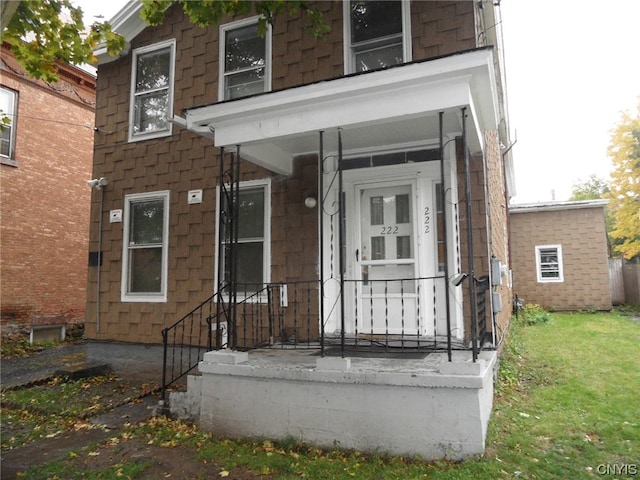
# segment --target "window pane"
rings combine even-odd
[[[130,224],[130,245],[138,245],[161,244],[163,239],[164,203],[162,199],[131,203]]]
[[[15,121],[15,109],[16,93],[10,90],[4,88],[0,88],[0,116],[7,116],[11,122],[10,124],[3,124],[3,128],[0,132],[0,155],[8,157],[12,157],[13,125]]]
[[[402,10],[400,1],[351,1],[351,19],[352,23],[351,28],[351,39],[352,43],[360,42],[391,35],[397,34],[402,32]]]
[[[367,71],[391,66],[401,64],[403,61],[403,47],[401,39],[400,42],[391,45],[378,48],[360,51],[355,53],[356,69],[358,71]]]
[[[137,96],[135,100],[135,112],[134,133],[151,132],[149,131],[163,130],[168,128],[168,123],[166,117],[168,109],[168,90]]]
[[[144,54],[138,55],[136,69],[136,92],[141,92],[168,87],[170,75],[170,58],[171,60],[170,48],[165,48],[160,50]]]
[[[162,253],[162,248],[154,248],[132,249],[129,251],[130,259],[130,287],[129,291],[135,293],[161,293],[161,287]]]
[[[409,236],[399,236],[396,238],[397,252],[397,259],[403,259],[411,258],[411,244]]]
[[[0,155],[10,157],[11,151],[11,140],[12,126],[3,126],[4,130],[0,132]]]
[[[232,30],[226,32],[225,65],[225,72],[231,72],[236,70],[259,67],[265,65],[265,39],[259,36],[257,30],[257,24],[252,25]]]
[[[262,287],[264,281],[263,272],[263,242],[250,242],[246,243],[239,243],[237,246],[238,250],[237,263],[238,261],[237,276],[237,282],[239,286],[239,293],[246,291],[256,291]],[[228,280],[230,276],[230,245],[225,245],[225,278]]]
[[[264,188],[240,191],[239,221],[238,226],[238,235],[239,239],[252,238],[264,238]]]
[[[265,72],[264,68],[262,67],[252,70],[239,72],[225,76],[225,99],[232,99],[251,95],[264,92],[265,88],[264,76]]]
[[[370,225],[382,225],[384,222],[384,213],[383,209],[384,207],[383,196],[378,196],[370,198]]]
[[[377,236],[375,237],[371,237],[371,242],[372,260],[385,260],[385,236]]]
[[[403,223],[409,223],[410,212],[409,211],[409,194],[402,194],[400,195],[396,195],[396,223],[400,224]]]

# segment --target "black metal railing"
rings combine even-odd
[[[282,348],[319,347],[318,281],[302,281],[283,284],[267,284],[258,290],[251,284],[238,285],[237,301],[233,314],[235,322],[230,313],[228,293],[224,292],[214,294],[173,324],[162,331],[163,345],[162,401],[166,400],[166,389],[195,369],[207,351],[229,348],[237,350],[247,350],[278,345]]]
[[[185,376],[197,366],[205,351],[212,350],[212,324],[218,324],[216,311],[217,307],[216,300],[218,294],[214,294],[172,325],[162,330],[163,344],[163,367],[161,391],[162,401],[165,401],[167,387]]]
[[[243,351],[266,347],[286,349],[319,349],[323,355],[349,355],[363,353],[376,353],[387,357],[425,354],[436,351],[469,350],[464,340],[452,333],[445,299],[448,285],[444,276],[431,277],[387,279],[345,280],[346,309],[344,329],[337,326],[335,331],[325,334],[320,324],[320,280],[268,284],[257,290],[255,286],[239,285],[232,315],[227,292],[214,294],[182,318],[162,331],[164,350],[162,397],[164,401],[166,388],[195,369],[206,351],[227,348]],[[488,277],[481,277],[475,280],[478,340],[482,340],[487,331],[487,294],[489,290]],[[338,314],[334,309],[332,315],[337,319]]]

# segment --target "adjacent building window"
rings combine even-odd
[[[393,1],[359,1],[351,0],[344,3],[345,7],[345,73],[361,72],[383,68],[411,61],[409,2],[399,0]]]
[[[538,282],[564,282],[563,273],[562,250],[561,245],[543,245],[543,246],[535,246],[537,274]]]
[[[238,98],[269,91],[271,87],[271,26],[267,24],[267,32],[262,36],[258,30],[258,18],[256,17],[220,26],[220,77],[219,98],[225,100]]]
[[[238,213],[238,238],[236,259],[237,263],[237,284],[239,296],[246,296],[259,291],[270,281],[270,184],[262,181],[256,182],[246,182],[240,186]],[[225,228],[221,235],[223,235],[222,242],[223,254],[222,258],[224,279],[228,286],[232,266],[230,236],[229,228]],[[223,195],[220,202],[224,212],[228,212],[227,201]]]
[[[127,195],[125,199],[124,217],[125,219],[123,248],[122,301],[135,302],[165,302],[167,298],[168,225],[169,211],[169,191],[164,191],[150,193]]]
[[[18,94],[14,91],[0,86],[0,114],[2,125],[0,132],[0,160],[4,163],[15,165],[15,126],[17,115],[17,104]],[[3,120],[8,118],[8,124]]]
[[[140,48],[133,51],[131,100],[130,105],[130,123],[129,140],[134,141],[171,135],[171,125],[169,121],[172,117],[173,91],[175,56],[175,39],[157,44]]]

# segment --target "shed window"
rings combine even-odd
[[[544,245],[535,247],[537,272],[538,282],[563,282],[562,250],[561,245]]]

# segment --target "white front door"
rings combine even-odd
[[[356,207],[360,214],[358,238],[356,242],[356,288],[355,310],[357,330],[362,333],[382,334],[417,333],[418,323],[417,308],[417,251],[415,189],[415,183],[402,183],[391,186],[380,184],[355,186]]]

